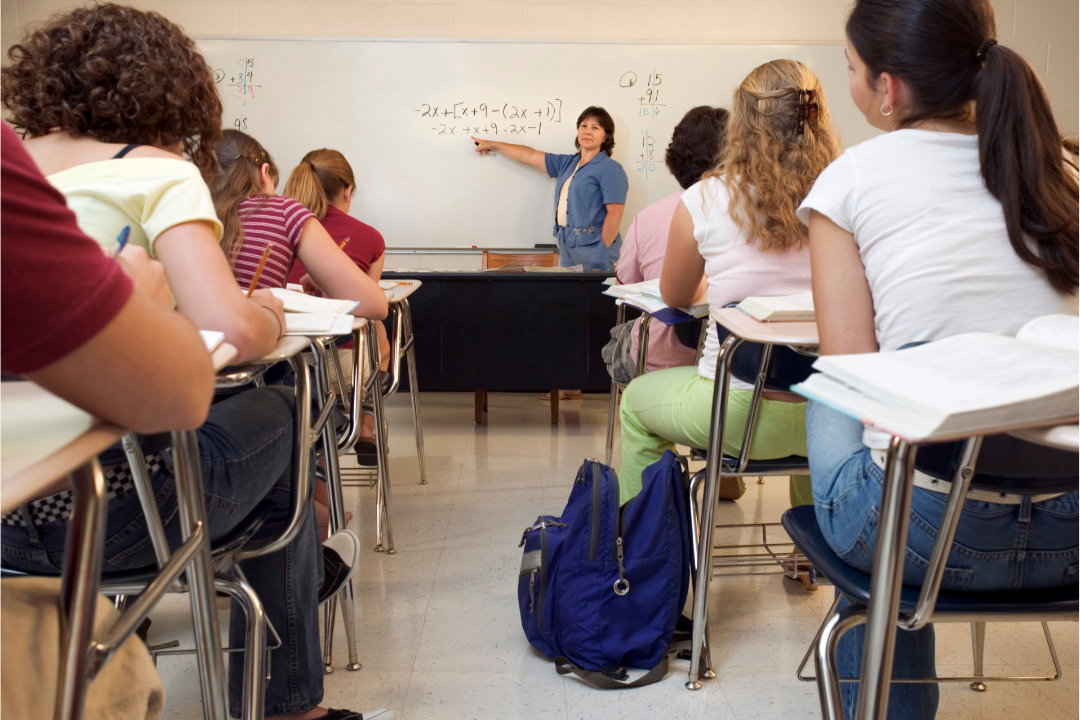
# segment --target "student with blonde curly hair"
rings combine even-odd
[[[749,296],[778,296],[810,292],[810,264],[806,232],[795,213],[819,174],[839,155],[839,146],[819,80],[807,67],[793,60],[775,60],[753,70],[735,91],[727,134],[727,144],[718,166],[685,191],[673,218],[661,278],[661,293],[668,306],[685,306],[695,298],[703,272],[708,280],[708,302],[713,312]],[[624,502],[640,493],[642,470],[676,444],[705,448],[708,440],[715,373],[720,344],[714,323],[710,325],[699,366],[672,368],[649,373],[631,382],[622,399],[620,502]],[[749,458],[768,459],[806,454],[805,400],[790,393],[765,391]],[[725,453],[736,454],[743,435],[753,387],[732,377],[725,428]],[[791,491],[793,505],[809,502],[809,478],[794,478]],[[744,491],[742,479],[734,479],[720,491],[723,499],[737,499]]]

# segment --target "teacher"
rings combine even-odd
[[[472,138],[479,154],[502,153],[511,159],[535,167],[556,179],[554,235],[558,240],[560,266],[567,267],[581,265],[584,270],[612,271],[621,249],[620,224],[623,216],[628,186],[627,176],[621,165],[610,157],[614,144],[614,123],[607,111],[599,107],[588,107],[578,118],[575,145],[579,152],[565,155],[542,152],[527,146]]]

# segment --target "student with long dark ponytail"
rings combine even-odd
[[[905,345],[977,330],[1013,335],[1025,322],[1048,313],[1072,313],[1077,288],[1078,188],[1074,159],[1066,157],[1048,100],[1033,70],[1013,51],[997,43],[993,12],[987,0],[857,0],[847,23],[851,97],[870,124],[887,133],[852,148],[823,172],[798,212],[809,228],[813,291],[823,355],[897,350]],[[968,493],[943,582],[943,590],[976,592],[1076,585],[1078,493],[1035,497],[975,492]],[[817,521],[831,546],[848,564],[868,572],[872,566],[887,436],[815,402],[807,408],[807,443]],[[939,525],[947,491],[916,472],[904,582],[918,586]],[[934,634],[931,625],[921,631],[897,633],[894,677],[934,677]],[[888,719],[935,717],[938,700],[937,684],[896,684],[891,688]],[[841,677],[860,674],[863,634],[861,627],[845,635],[836,654]],[[858,684],[842,685],[845,713],[854,714]]]

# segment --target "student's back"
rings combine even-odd
[[[726,109],[701,106],[689,110],[675,128],[665,154],[665,164],[679,183],[681,190],[647,207],[636,215],[627,232],[617,268],[617,278],[622,285],[661,278],[671,222],[685,190],[716,166],[721,157],[729,114]],[[650,329],[647,371],[692,364],[696,356],[696,348],[684,345],[672,328],[656,323]],[[624,364],[633,365],[637,356],[639,319],[635,324],[631,337],[630,356]]]
[[[854,235],[874,303],[874,321],[880,350],[894,350],[912,342],[935,340],[965,332],[982,331],[1013,335],[1028,320],[1047,314],[1072,312],[1070,299],[1053,288],[1042,271],[1023,261],[1011,247],[1000,200],[989,193],[981,176],[977,136],[920,129],[902,129],[875,138],[850,149],[822,173],[799,213],[808,224],[810,210],[817,210]]]

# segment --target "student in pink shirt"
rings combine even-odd
[[[701,105],[690,110],[674,129],[672,139],[666,151],[665,164],[683,189],[643,209],[633,220],[626,235],[617,269],[617,279],[621,285],[660,278],[671,222],[684,190],[699,181],[702,175],[717,166],[724,143],[729,111]],[[696,357],[696,349],[684,345],[676,335],[674,328],[658,323],[651,325],[647,361],[647,372],[666,368],[693,365]],[[637,358],[639,320],[633,325],[630,358]]]

